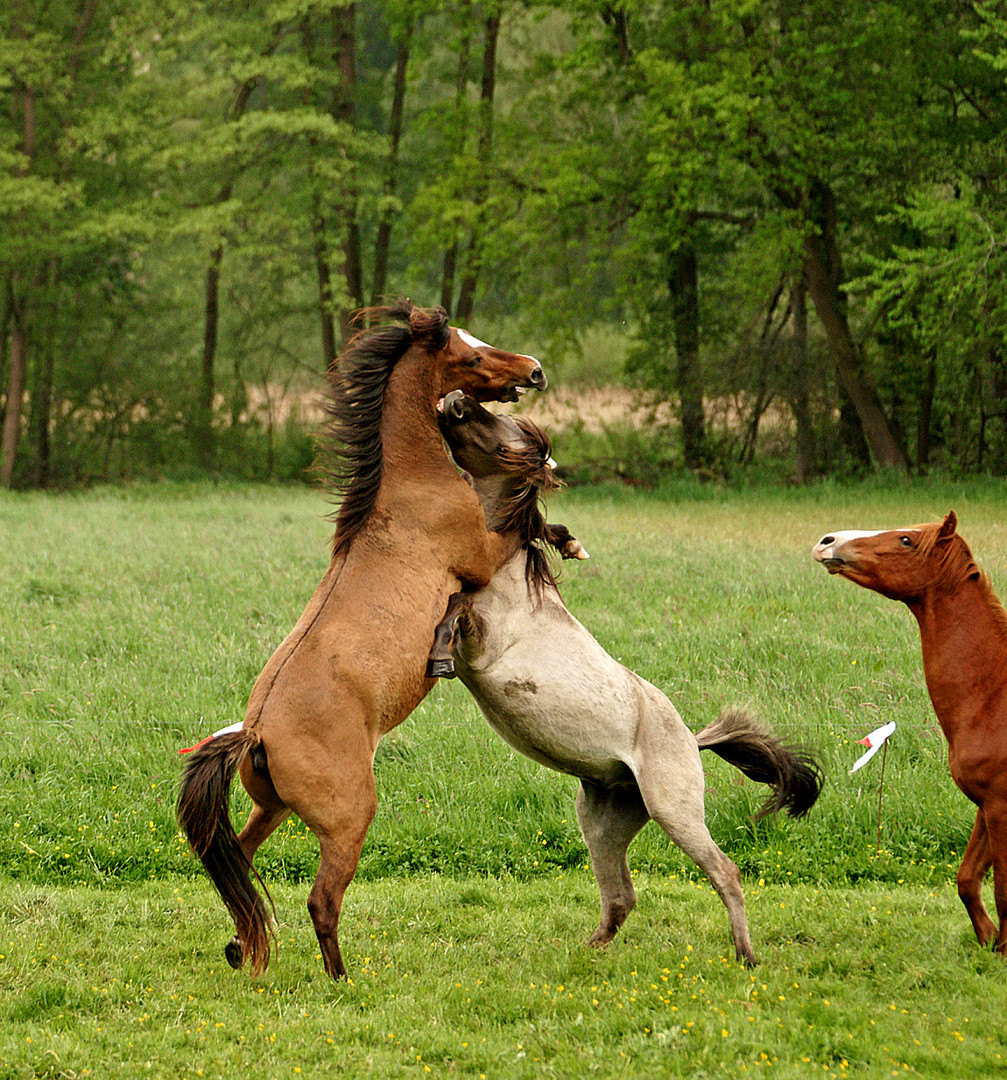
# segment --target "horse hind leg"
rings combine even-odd
[[[338,943],[338,926],[344,894],[356,871],[363,842],[363,835],[358,842],[340,843],[327,835],[320,837],[321,856],[318,872],[308,900],[308,909],[314,926],[326,972],[335,980],[345,977],[347,972]]]
[[[601,912],[599,924],[590,939],[591,945],[602,946],[612,940],[636,903],[636,894],[632,882],[626,855],[629,844],[650,818],[636,785],[608,787],[582,780],[577,794],[576,807],[580,827],[590,855],[592,869],[600,890]]]
[[[757,962],[750,938],[740,873],[734,863],[715,843],[706,826],[703,795],[704,781],[698,749],[692,736],[688,736],[690,745],[675,739],[672,733],[655,725],[643,725],[639,741],[637,779],[649,814],[667,834],[707,875],[727,909],[737,960],[753,965]]]
[[[704,872],[710,880],[727,910],[737,959],[748,966],[757,963],[750,937],[740,873],[736,865],[718,846],[710,835],[703,821],[693,822],[683,829],[678,823],[666,824],[656,812],[654,817],[662,826],[670,837]]]
[[[366,773],[358,774],[355,781],[350,774],[326,777],[328,789],[325,804],[312,806],[309,814],[306,807],[302,818],[319,840],[320,848],[319,868],[308,900],[308,909],[319,944],[326,972],[334,979],[345,977],[347,972],[338,943],[338,927],[344,895],[355,873],[366,834],[377,808],[373,770],[368,766]]]
[[[989,916],[981,897],[982,884],[986,874],[993,862],[993,858],[985,815],[981,807],[977,812],[976,820],[961,863],[957,872],[957,884],[958,894],[968,913],[980,945],[985,946],[996,933],[996,928]]]

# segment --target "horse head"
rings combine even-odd
[[[952,510],[941,522],[921,524],[899,529],[876,531],[845,531],[826,534],[813,547],[812,556],[832,574],[837,574],[889,598],[909,602],[918,598],[926,591],[955,577],[970,576],[972,570],[978,575],[967,546],[956,533],[957,518]]]
[[[533,485],[544,490],[557,487],[558,483],[553,474],[550,442],[543,431],[527,419],[495,414],[487,409],[474,397],[457,388],[446,395],[439,405],[439,419],[441,430],[457,464],[477,480],[504,477],[510,478],[515,486]]]
[[[391,305],[361,309],[354,316],[354,322],[364,327],[349,343],[336,370],[337,374],[344,373],[361,355],[365,358],[367,371],[375,370],[371,357],[386,357],[393,364],[412,346],[433,363],[435,382],[439,399],[457,388],[480,401],[515,401],[529,388],[546,390],[548,380],[539,360],[529,355],[509,352],[489,345],[462,329],[450,326],[444,307],[420,308],[405,298]]]
[[[518,531],[523,544],[544,540],[557,549],[564,558],[587,559],[589,554],[564,527],[547,524],[539,506],[539,495],[563,486],[554,473],[556,464],[552,457],[550,440],[544,431],[527,418],[494,414],[473,398],[454,390],[441,401],[439,408],[440,429],[457,465],[471,477],[493,527],[502,532]]]
[[[442,395],[454,390],[461,390],[478,401],[515,401],[529,388],[544,390],[549,383],[540,362],[533,356],[508,352],[489,345],[460,328],[450,327],[448,341],[443,351],[442,364]]]

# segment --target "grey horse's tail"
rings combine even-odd
[[[824,780],[822,769],[811,753],[803,748],[788,746],[757,723],[744,709],[732,708],[721,712],[717,719],[695,735],[700,750],[709,749],[754,781],[768,785],[772,792],[756,815],[756,819],[785,810],[793,817],[805,815],[815,803],[821,791]]]

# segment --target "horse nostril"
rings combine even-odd
[[[545,389],[548,383],[546,375],[540,364],[531,373],[528,378],[529,383],[534,387],[540,390]]]
[[[836,537],[829,535],[822,538],[819,543],[823,545],[834,543]]]

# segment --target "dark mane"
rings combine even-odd
[[[515,420],[525,437],[527,443],[519,450],[508,449],[501,452],[501,457],[508,470],[520,475],[525,482],[501,508],[502,517],[497,530],[504,533],[516,532],[521,539],[526,555],[525,574],[529,589],[540,603],[543,590],[548,587],[556,587],[557,581],[544,545],[554,543],[553,536],[543,511],[541,496],[544,492],[559,489],[562,485],[555,477],[548,463],[551,453],[551,443],[546,433],[526,417],[516,416]]]
[[[333,555],[345,554],[371,514],[382,481],[383,463],[381,424],[385,392],[392,369],[413,344],[425,343],[433,350],[445,347],[448,334],[447,315],[443,308],[419,309],[406,299],[389,306],[358,311],[353,321],[371,324],[351,340],[329,372],[329,397],[326,408],[331,420],[322,444],[321,470],[332,493],[341,501],[334,515],[336,529],[333,541]]]

